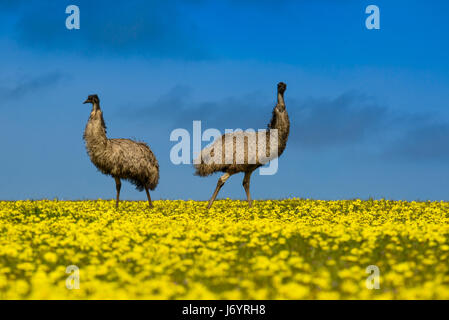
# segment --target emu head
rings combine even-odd
[[[279,82],[277,87],[278,89],[278,93],[283,94],[284,94],[285,91],[287,86],[286,85],[284,82]]]
[[[89,95],[87,99],[83,102],[84,104],[89,103],[94,104],[92,105],[96,105],[98,106],[100,101],[97,95],[95,94],[91,95]]]

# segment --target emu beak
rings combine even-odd
[[[88,98],[87,100],[84,101],[83,104],[89,103],[90,102]]]

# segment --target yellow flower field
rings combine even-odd
[[[449,299],[449,202],[359,201],[325,201],[291,199],[279,201],[255,201],[251,210],[244,201],[218,200],[209,212],[205,208],[207,203],[192,201],[156,201],[154,210],[148,209],[146,202],[122,202],[120,209],[116,210],[114,201],[34,201],[0,202],[0,299],[298,299]],[[380,289],[367,289],[368,266],[376,266],[379,270]],[[68,265],[79,267],[79,289],[73,289],[73,272],[66,273]]]

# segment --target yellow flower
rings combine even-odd
[[[123,201],[119,209],[115,210],[115,202],[110,200],[82,201],[59,201],[55,200],[0,202],[0,299],[449,299],[449,263],[449,202],[415,202],[380,200],[347,200],[337,201],[305,200],[296,199],[256,201],[250,210],[243,201],[218,200],[210,212],[206,210],[206,202],[171,200],[154,201],[155,208],[150,211],[146,202]],[[378,281],[379,289],[370,287]]]
[[[56,254],[52,252],[48,252],[44,254],[44,258],[47,262],[54,263],[56,262],[58,258]]]

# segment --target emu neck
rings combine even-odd
[[[272,117],[270,123],[268,127],[270,130],[275,128],[278,132],[278,155],[281,155],[284,150],[285,149],[289,134],[290,124],[289,117],[285,106],[284,99],[282,94],[278,93],[278,102],[273,110]]]
[[[85,130],[84,135],[84,139],[86,142],[86,146],[89,152],[95,150],[93,149],[98,149],[105,148],[107,143],[106,128],[103,117],[102,112],[98,104],[94,104],[87,124]]]

